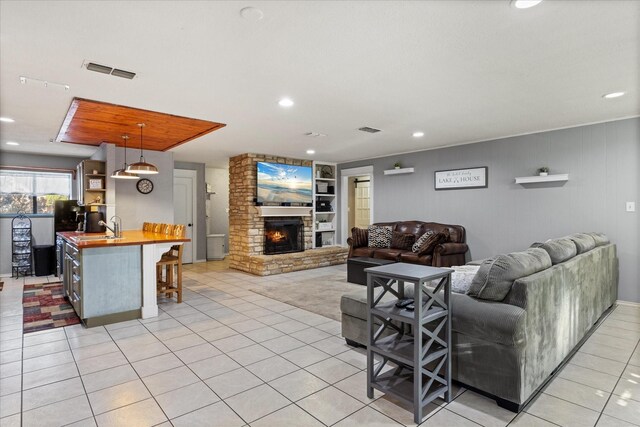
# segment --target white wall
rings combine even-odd
[[[205,177],[206,183],[211,185],[211,191],[216,193],[210,195],[207,204],[207,234],[225,234],[225,251],[228,252],[229,222],[229,174],[228,169],[210,168],[206,168],[205,173]]]

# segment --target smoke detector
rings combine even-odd
[[[381,131],[381,130],[375,128],[364,126],[366,127],[360,127],[358,130],[369,133],[377,133]]]

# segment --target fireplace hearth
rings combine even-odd
[[[265,219],[264,230],[264,254],[268,255],[298,252],[304,251],[304,224],[301,218],[288,218],[286,219]]]

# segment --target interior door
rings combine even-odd
[[[193,263],[193,238],[194,234],[193,209],[193,191],[195,183],[195,177],[189,176],[180,172],[193,172],[191,171],[184,171],[174,170],[174,189],[173,193],[174,205],[174,222],[177,224],[182,224],[186,225],[186,237],[192,240],[184,244],[183,253],[183,263]]]
[[[355,226],[359,228],[367,228],[370,224],[370,182],[357,181],[355,188]]]

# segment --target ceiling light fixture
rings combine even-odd
[[[294,105],[294,101],[289,98],[283,98],[277,103],[282,107],[288,108]]]
[[[130,137],[126,134],[121,136],[124,141],[124,165],[122,169],[117,169],[112,173],[111,178],[118,179],[128,179],[132,180],[141,178],[137,175],[129,172],[127,170],[128,167],[126,158],[127,148],[127,141]]]
[[[0,117],[0,122],[12,123],[16,121],[15,120],[7,117]]]
[[[53,82],[48,81],[24,76],[20,76],[19,79],[21,84],[25,85],[29,83],[33,83],[40,84],[45,88],[51,87],[64,89],[64,90],[69,92],[70,86],[66,84]]]
[[[315,154],[315,150],[311,149],[310,149],[305,152],[310,155],[311,155]]]
[[[612,99],[620,97],[626,94],[622,91],[620,92],[614,92],[603,95],[603,98],[608,99]]]
[[[415,132],[411,135],[416,138],[422,137],[424,136],[424,132],[418,131]]]
[[[143,129],[145,126],[144,122],[137,125],[140,127],[140,161],[132,164],[127,167],[127,172],[138,174],[159,174],[158,168],[154,165],[146,162],[143,156]]]
[[[535,6],[542,2],[542,0],[512,0],[511,3],[515,8],[522,9],[527,9]]]
[[[5,145],[16,146],[21,145],[17,142],[10,141],[5,143],[7,144]]]

